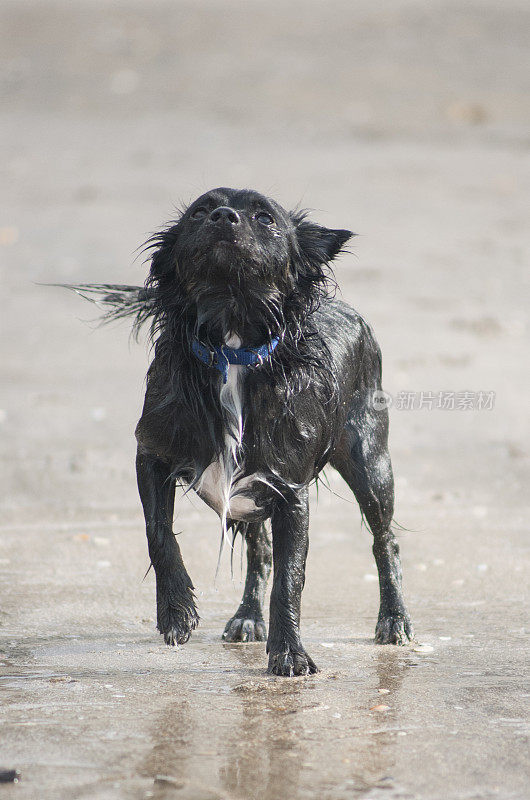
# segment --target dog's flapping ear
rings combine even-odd
[[[295,215],[291,216],[295,226],[295,233],[299,249],[303,257],[314,267],[326,264],[333,260],[340,252],[348,240],[356,234],[348,230],[327,228],[307,220],[304,214]]]
[[[147,241],[144,252],[151,251],[150,258],[151,262],[150,271],[150,279],[153,281],[160,281],[174,276],[176,262],[175,255],[175,246],[178,230],[178,223],[173,223],[163,230],[155,234]]]
[[[326,228],[306,219],[306,214],[302,212],[291,213],[291,218],[294,228],[294,249],[292,266],[300,289],[314,299],[332,291],[336,286],[332,271],[329,267],[330,262],[337,257],[348,240],[355,234],[348,230]]]

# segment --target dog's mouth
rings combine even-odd
[[[241,280],[245,275],[249,267],[254,264],[254,254],[251,246],[241,237],[229,232],[222,232],[206,245],[203,252],[209,276],[223,275],[232,279],[236,273]]]
[[[267,278],[267,270],[259,259],[260,253],[254,241],[243,232],[233,231],[227,226],[217,230],[206,230],[202,236],[196,240],[194,250],[190,255],[189,262],[194,266],[189,271],[185,269],[187,258],[181,261],[183,282],[190,294],[199,295],[203,298],[210,297],[224,301],[237,297],[243,305],[247,305],[254,295],[265,296],[275,289]]]
[[[209,236],[204,238],[196,247],[196,253],[200,261],[214,265],[218,268],[226,264],[228,267],[236,258],[238,262],[243,258],[248,255],[244,242],[231,231],[227,230],[216,232],[216,236]]]
[[[242,233],[241,229],[237,226],[226,224],[220,225],[212,225],[205,228],[200,232],[199,237],[203,244],[212,246],[221,242],[229,242],[234,243],[241,239]]]

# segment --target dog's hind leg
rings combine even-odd
[[[272,552],[269,538],[263,522],[243,524],[243,534],[245,538],[247,550],[247,573],[243,597],[239,607],[235,614],[227,623],[222,638],[229,642],[241,642],[266,641],[266,628],[263,616],[263,603],[267,582],[270,574],[272,561]]]
[[[346,425],[344,433],[330,461],[351,488],[374,536],[373,550],[379,575],[380,597],[380,607],[375,636],[376,643],[403,645],[413,639],[413,627],[402,595],[402,572],[398,544],[391,528],[394,500],[393,474],[387,445],[388,431],[388,416],[386,410],[380,411],[366,407],[354,415]]]
[[[299,628],[300,624],[301,596],[305,580],[305,566],[308,548],[309,511],[308,506],[308,491],[306,487],[294,493],[294,498],[289,502],[283,500],[277,504],[272,516],[274,578],[270,602],[269,633],[267,643],[267,651],[269,655],[268,673],[284,676],[303,675],[317,672],[317,668],[302,645]]]
[[[179,547],[172,529],[172,523],[175,489],[175,482],[172,478],[169,466],[161,460],[138,452],[136,462],[138,487],[145,516],[149,555],[156,575],[157,626],[167,645],[184,644],[199,621],[194,601],[193,586],[184,565]]]

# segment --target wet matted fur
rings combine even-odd
[[[219,188],[198,197],[175,221],[149,241],[150,269],[145,287],[86,285],[69,287],[104,305],[107,318],[132,317],[135,328],[149,322],[155,354],[148,372],[144,409],[136,430],[138,487],[145,514],[149,555],[156,575],[158,627],[168,645],[184,644],[199,621],[192,584],[171,527],[176,483],[195,491],[221,516],[223,536],[241,534],[247,544],[247,575],[242,602],[222,634],[225,641],[267,640],[270,673],[289,676],[317,671],[300,638],[300,608],[308,543],[308,488],[328,462],[337,469],[353,491],[372,532],[380,586],[380,607],[375,637],[377,643],[404,644],[414,636],[402,595],[399,550],[391,526],[393,511],[393,477],[387,444],[388,414],[374,407],[373,393],[381,389],[381,354],[370,328],[355,310],[334,298],[336,285],[330,265],[353,234],[349,231],[330,229],[311,222],[303,212],[288,212],[271,199],[254,191]],[[218,360],[242,347],[251,352],[278,339],[276,348],[250,365],[232,363],[220,369]],[[263,615],[264,593],[272,564],[274,568],[268,638]],[[197,341],[209,357],[199,358],[194,351]]]

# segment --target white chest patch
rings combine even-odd
[[[249,490],[255,481],[260,479],[257,474],[244,477],[244,464],[239,460],[243,436],[243,377],[245,366],[229,364],[227,382],[220,387],[220,405],[228,411],[233,424],[225,433],[224,442],[224,451],[219,460],[209,465],[204,472],[196,489],[197,494],[218,513],[225,526],[227,518],[239,521],[258,509],[254,500],[242,492]],[[242,346],[238,336],[232,335],[225,340],[228,346],[236,348]]]

